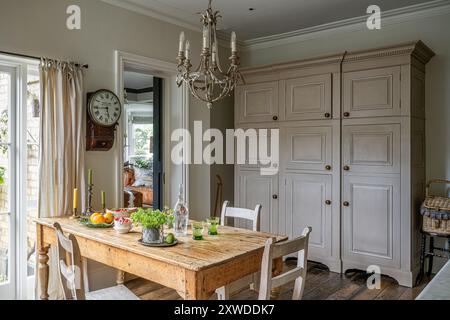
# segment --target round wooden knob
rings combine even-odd
[[[275,200],[279,199],[278,198],[278,195],[274,195],[271,197]]]
[[[342,168],[346,171],[349,171],[350,169],[350,167],[346,165],[347,166],[345,166]]]
[[[273,120],[276,121],[278,120],[278,116],[273,116]]]
[[[348,207],[349,207],[349,202],[345,201],[343,202],[343,206]]]
[[[330,118],[331,116],[331,114],[329,113],[325,113],[325,118]]]
[[[327,200],[325,201],[326,205],[331,205],[332,201],[331,200]]]
[[[324,168],[328,171],[331,171],[332,168],[331,165],[328,165]]]
[[[344,117],[349,117],[350,115],[350,113],[348,112],[344,112]]]

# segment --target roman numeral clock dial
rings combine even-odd
[[[106,89],[102,89],[88,95],[88,105],[87,134],[87,150],[94,150],[103,151],[108,150],[112,147],[114,140],[114,133],[122,112],[122,106],[118,97],[112,92]]]

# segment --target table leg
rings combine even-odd
[[[279,275],[283,272],[283,262],[282,258],[278,258],[273,260],[273,266],[272,277],[275,277]],[[271,300],[276,300],[279,298],[281,290],[280,288],[272,288],[271,293]]]
[[[38,249],[38,255],[39,255],[38,259],[39,263],[38,268],[39,283],[40,293],[40,299],[43,300],[48,300],[49,297],[48,292],[49,271],[49,267],[48,263],[49,259],[48,252],[50,247],[48,246],[43,246]]]
[[[207,300],[211,297],[214,292],[209,293],[204,290],[203,281],[203,276],[201,273],[193,271],[185,271],[185,285],[184,296],[185,300]]]
[[[432,236],[430,236],[429,243],[429,255],[428,260],[429,258],[428,265],[428,269],[427,276],[430,277],[432,272],[433,267],[434,249],[434,237]]]
[[[117,270],[116,284],[119,285],[123,285],[125,282],[125,272],[120,270]]]
[[[420,266],[420,270],[418,275],[417,275],[415,284],[416,286],[419,285],[422,280],[424,273],[425,260],[426,246],[426,236],[423,232],[422,234],[421,243]]]

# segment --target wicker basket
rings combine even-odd
[[[435,183],[439,183],[450,184],[449,180],[436,179],[429,181],[426,187],[426,198],[421,207],[421,213],[423,216],[423,224],[422,229],[426,232],[439,234],[446,235],[450,235],[450,198],[429,195],[429,189],[431,184]]]

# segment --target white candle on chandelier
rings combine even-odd
[[[209,28],[206,26],[204,26],[203,31],[203,47],[204,49],[209,48],[209,37],[210,39]]]
[[[212,62],[214,63],[216,62],[217,48],[217,43],[214,43],[212,51]]]
[[[183,52],[184,50],[185,36],[184,32],[182,32],[180,33],[179,42],[179,52]]]
[[[233,52],[237,52],[237,48],[236,44],[237,42],[236,33],[233,31],[231,34],[231,51]]]
[[[189,41],[186,41],[186,46],[185,53],[186,59],[190,59],[190,45]]]

